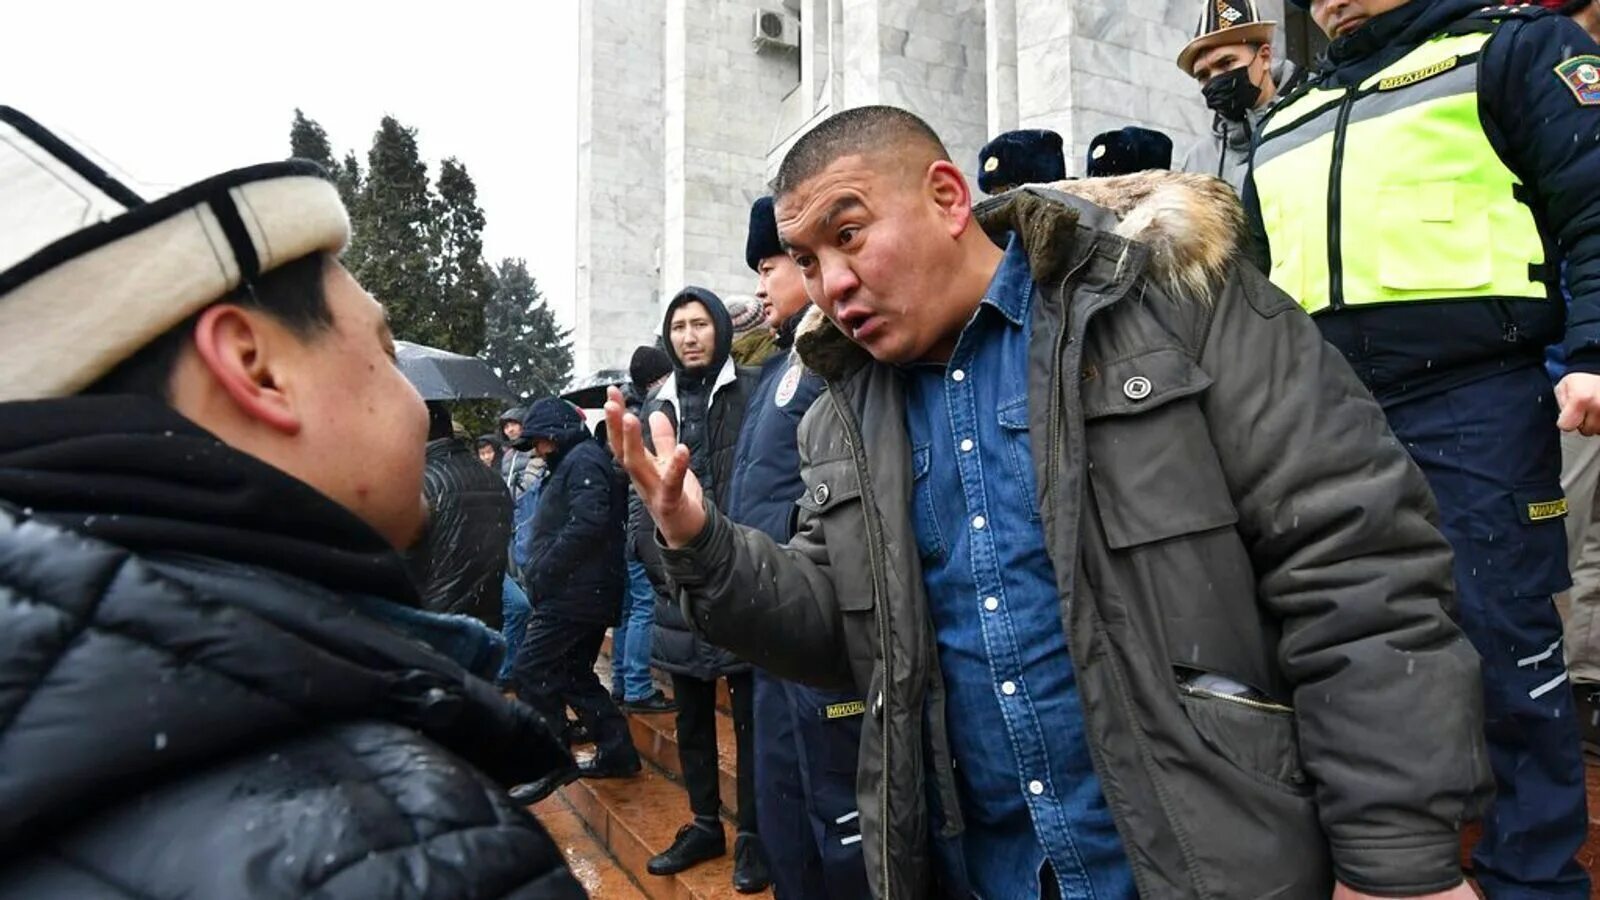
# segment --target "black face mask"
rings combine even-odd
[[[1236,122],[1244,122],[1250,110],[1254,108],[1261,95],[1261,88],[1249,79],[1249,63],[1212,78],[1202,89],[1207,107],[1225,119]]]

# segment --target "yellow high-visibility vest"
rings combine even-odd
[[[1270,249],[1272,281],[1313,314],[1330,309],[1411,302],[1498,298],[1549,299],[1543,276],[1544,245],[1532,211],[1516,198],[1522,183],[1500,159],[1480,121],[1477,87],[1479,54],[1489,33],[1437,36],[1354,88],[1310,89],[1271,113],[1254,154],[1253,176]]]

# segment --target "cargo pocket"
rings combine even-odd
[[[1469,291],[1489,286],[1493,279],[1493,253],[1488,190],[1483,186],[1454,182],[1428,182],[1379,189],[1379,230],[1375,240],[1378,257],[1378,277],[1382,288],[1394,291],[1431,292]]]
[[[1507,573],[1515,573],[1515,594],[1526,597],[1548,597],[1566,589],[1570,584],[1565,524],[1568,513],[1568,503],[1558,482],[1517,488],[1512,494],[1520,527],[1508,545]]]
[[[1179,701],[1192,726],[1207,747],[1247,775],[1280,790],[1302,795],[1311,791],[1311,784],[1301,765],[1295,716],[1292,708],[1255,696],[1235,695],[1179,683]]]
[[[860,479],[854,459],[842,458],[814,463],[801,472],[807,489],[797,501],[802,518],[820,519],[830,565],[835,571],[870,572],[872,564],[868,545]],[[854,589],[838,592],[837,601],[841,609],[849,613],[874,609],[874,600],[871,581],[864,578]]]
[[[812,712],[814,721],[806,736],[811,757],[823,771],[834,775],[853,776],[857,768],[862,720],[867,711],[866,700],[835,697],[828,702],[815,706]]]
[[[1094,368],[1094,379],[1083,386],[1091,483],[1108,544],[1113,549],[1126,549],[1179,536],[1230,526],[1237,521],[1237,514],[1197,398],[1211,385],[1211,378],[1178,348],[1162,348]]]

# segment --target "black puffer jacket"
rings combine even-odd
[[[733,481],[734,458],[749,398],[756,392],[761,370],[736,366],[730,358],[733,331],[731,319],[718,295],[703,288],[687,287],[669,302],[663,321],[666,350],[675,367],[673,375],[644,402],[641,417],[646,444],[652,444],[648,421],[653,412],[664,412],[678,428],[683,391],[696,389],[711,396],[697,405],[704,407],[703,420],[692,428],[684,428],[678,439],[690,447],[694,468],[709,499],[716,500],[726,493]],[[632,517],[636,551],[657,589],[652,661],[656,666],[671,673],[705,679],[749,670],[749,666],[730,653],[700,640],[664,589],[665,578],[654,536],[654,523],[634,499],[635,513]],[[716,326],[716,343],[712,364],[692,377],[682,366],[670,343],[670,324],[674,312],[688,302],[699,302],[707,308]]]
[[[505,794],[510,784],[538,782],[546,791],[572,775],[571,762],[536,715],[423,642],[384,622],[425,624],[469,642],[482,626],[420,611],[399,560],[366,525],[299,481],[230,449],[158,403],[116,396],[0,405],[0,898],[204,897],[209,898],[577,898],[585,895],[540,825]]]
[[[559,449],[545,460],[550,470],[533,523],[533,554],[525,574],[534,608],[563,618],[607,626],[618,624],[626,581],[625,544],[628,509],[627,486],[607,450],[594,440],[573,410],[571,423],[551,436]]]
[[[501,597],[512,525],[512,500],[497,472],[480,461],[472,444],[452,436],[427,443],[423,490],[431,511],[428,533],[409,559],[418,578],[424,605],[432,611],[472,615],[497,631],[501,627],[502,609]]]

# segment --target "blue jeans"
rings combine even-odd
[[[501,684],[508,683],[512,674],[517,654],[523,643],[528,620],[531,613],[531,606],[528,598],[522,588],[510,575],[505,575],[503,583],[502,600],[503,622],[502,634],[506,643],[505,659],[499,670],[497,681]]]
[[[621,696],[625,702],[636,702],[650,697],[654,692],[650,668],[654,614],[655,592],[643,565],[631,557],[627,562],[628,578],[626,601],[621,623],[613,631],[613,670],[612,695]]]

